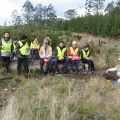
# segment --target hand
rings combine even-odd
[[[90,60],[90,58],[85,58],[88,60]]]
[[[106,74],[108,74],[108,70],[106,70]]]
[[[4,49],[7,48],[5,46],[1,46],[3,50]]]

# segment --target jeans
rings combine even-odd
[[[95,70],[94,63],[92,60],[84,59],[82,59],[82,62],[89,65],[88,66],[89,71],[94,71]]]
[[[22,62],[23,62],[24,68],[25,73],[27,74],[29,72],[28,65],[28,58],[23,58],[25,59],[21,58],[18,57],[17,70],[20,75],[20,71]]]
[[[118,80],[119,78],[120,77],[116,75],[118,74],[114,73],[116,72],[108,71],[107,75],[106,73],[107,79]]]
[[[64,60],[60,60],[57,58],[55,58],[54,63],[54,72],[58,71],[58,67],[57,64],[60,63],[66,63],[66,57]],[[65,65],[65,67],[66,67],[66,66]]]
[[[75,64],[76,66],[76,71],[78,72],[79,65],[79,61],[76,60],[74,61],[73,62],[71,58],[66,58],[66,60],[65,65],[67,69],[67,67],[69,62],[71,62],[71,69],[73,72],[73,68]]]
[[[9,71],[9,67],[10,61],[10,57],[1,56],[1,59],[3,63],[4,61],[3,66],[4,67],[5,67],[8,73]]]
[[[31,58],[37,58],[39,54],[38,55],[38,50],[36,49],[32,49],[31,52]]]

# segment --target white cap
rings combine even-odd
[[[76,44],[77,46],[77,42],[75,40],[74,42],[73,40],[72,45]]]
[[[120,58],[117,59],[120,61]]]

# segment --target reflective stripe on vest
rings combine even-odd
[[[79,49],[77,47],[74,52],[74,50],[71,46],[70,49],[71,54],[76,54],[77,53]],[[72,56],[68,56],[68,58],[72,58]]]
[[[57,56],[60,58],[64,57],[66,49],[67,48],[63,48],[61,52],[61,49],[58,47],[57,46],[58,54]]]
[[[39,50],[40,49],[40,45],[39,41],[36,45],[35,47],[35,45],[32,41],[31,44],[30,48],[33,49],[31,48],[37,47],[35,48]]]
[[[16,46],[13,42],[14,50],[16,50]]]
[[[84,59],[88,58],[88,57],[90,53],[89,49],[87,53],[86,53],[84,49],[82,49],[83,54],[83,58],[86,58]]]
[[[3,38],[2,41],[2,46],[6,47],[3,49],[1,49],[1,51],[2,53],[11,52],[12,40],[10,39],[7,43]]]
[[[20,41],[18,41],[21,48],[19,49],[22,55],[28,55],[28,51],[27,48],[29,47],[27,41],[24,46],[23,43]]]

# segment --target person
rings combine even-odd
[[[65,63],[66,61],[67,50],[65,45],[63,41],[61,41],[57,47],[55,60],[54,61],[54,71],[57,75],[58,73],[58,69],[57,64],[60,63]],[[65,67],[66,69],[66,66]],[[64,71],[63,70],[63,72],[64,72]]]
[[[72,47],[69,48],[67,52],[67,56],[68,56],[66,64],[67,67],[69,65],[67,64],[71,61],[72,62],[71,67],[70,73],[71,71],[72,75],[74,73],[73,68],[74,65],[76,65],[76,69],[75,74],[78,74],[78,70],[80,58],[79,55],[80,57],[80,52],[78,47],[77,46],[77,42],[75,41],[72,42]],[[73,59],[74,58],[76,59]]]
[[[4,38],[1,39],[0,43],[1,55],[1,59],[4,64],[3,65],[4,68],[5,66],[7,73],[10,72],[9,67],[10,62],[14,47],[13,46],[13,42],[11,38],[10,37],[10,33],[9,32],[5,32],[4,34]]]
[[[26,78],[28,76],[29,76],[28,61],[29,47],[27,40],[27,36],[26,35],[22,35],[20,42],[19,40],[16,46],[16,53],[18,58],[17,67],[17,71],[20,76],[21,72],[20,71],[22,62],[23,62],[24,70]]]
[[[33,42],[32,41],[30,46],[31,52],[31,56],[33,60],[33,58],[37,59],[39,55],[40,43],[38,42],[38,38],[35,38]]]
[[[47,37],[43,40],[48,40],[48,45],[52,46],[51,45],[51,39],[48,37]]]
[[[52,47],[49,45],[47,44],[49,43],[48,40],[44,39],[43,43],[45,44],[40,48],[40,50],[39,54],[41,59],[40,60],[40,68],[42,75],[44,73],[43,69],[44,61],[45,59],[49,60],[49,70],[47,71],[52,72]]]
[[[116,67],[109,69],[106,70],[106,77],[107,79],[111,79],[116,81],[120,83],[120,57],[118,60],[118,65]],[[116,70],[117,74],[115,72]]]
[[[91,46],[87,45],[83,48],[85,49],[82,49],[80,55],[81,53],[81,57],[82,63],[87,64],[88,64],[88,70],[90,71],[94,71],[95,69],[93,60],[91,58],[90,47]]]
[[[18,40],[19,39],[15,38],[13,40],[13,46],[14,48],[13,53],[13,57],[15,61],[17,59],[16,54],[16,47]]]

